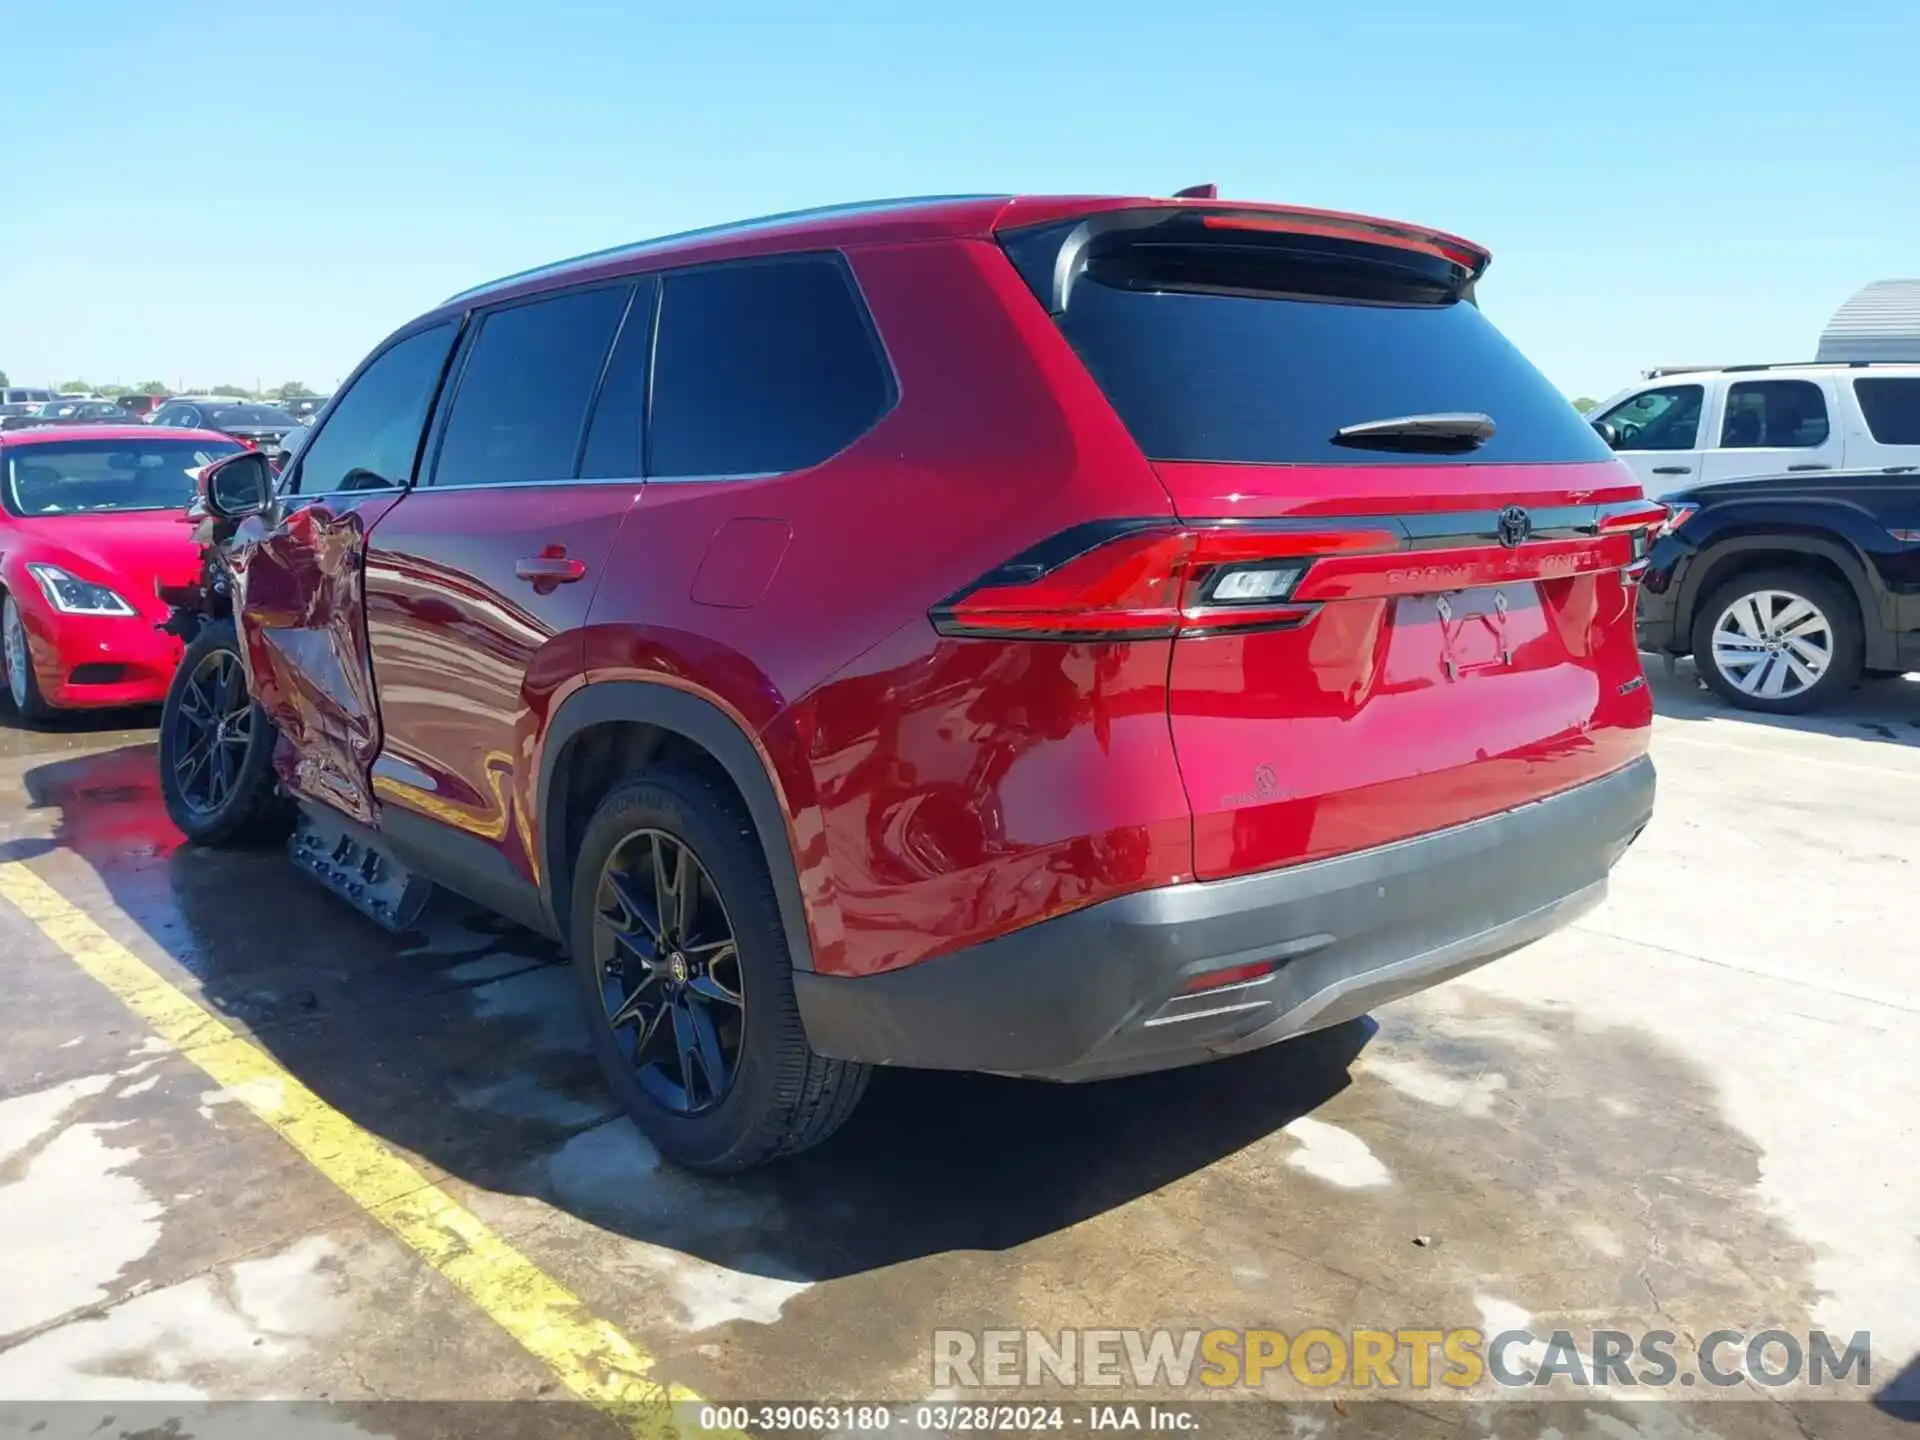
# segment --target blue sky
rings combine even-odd
[[[290,6],[109,3],[10,19],[0,60],[0,365],[19,383],[66,380],[332,384],[390,328],[466,285],[536,263],[656,233],[806,205],[886,195],[1014,191],[1160,193],[1210,179],[1227,195],[1377,212],[1457,230],[1494,250],[1482,305],[1567,393],[1608,394],[1651,364],[1805,358],[1834,307],[1867,280],[1920,273],[1920,148],[1911,103],[1920,9],[1907,0],[1560,8],[1495,0],[1422,7],[1090,3],[818,6],[600,4],[487,0],[337,0]]]

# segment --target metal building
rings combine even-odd
[[[1816,359],[1825,362],[1920,362],[1920,279],[1892,279],[1867,284],[1840,307],[1821,336]]]

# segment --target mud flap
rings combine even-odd
[[[303,803],[288,847],[293,863],[383,928],[396,932],[410,928],[418,919],[432,893],[433,883],[402,865],[358,824],[313,805]]]

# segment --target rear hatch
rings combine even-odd
[[[1633,637],[1633,582],[1660,512],[1568,403],[1482,315],[1472,295],[1487,255],[1452,236],[1316,213],[1185,206],[1105,211],[1001,234],[1006,250],[1153,465],[1174,503],[1176,539],[1130,531],[1119,548],[1159,545],[1175,579],[1168,717],[1195,821],[1195,872],[1213,878],[1365,848],[1509,809],[1612,771],[1644,752],[1652,712]]]

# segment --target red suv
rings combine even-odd
[[[1473,303],[1486,251],[1436,231],[1342,214],[1195,199],[965,197],[842,207],[696,232],[556,264],[459,295],[387,340],[347,383],[274,493],[257,454],[212,466],[202,488],[229,541],[211,553],[210,615],[183,662],[161,735],[168,803],[190,838],[228,843],[291,823],[294,859],[382,923],[404,926],[436,883],[558,939],[571,953],[608,1081],[660,1149],[688,1166],[733,1171],[820,1141],[846,1118],[876,1063],[1083,1080],[1203,1061],[1327,1026],[1514,950],[1591,906],[1651,811],[1650,702],[1633,638],[1634,585],[1661,508]]]

